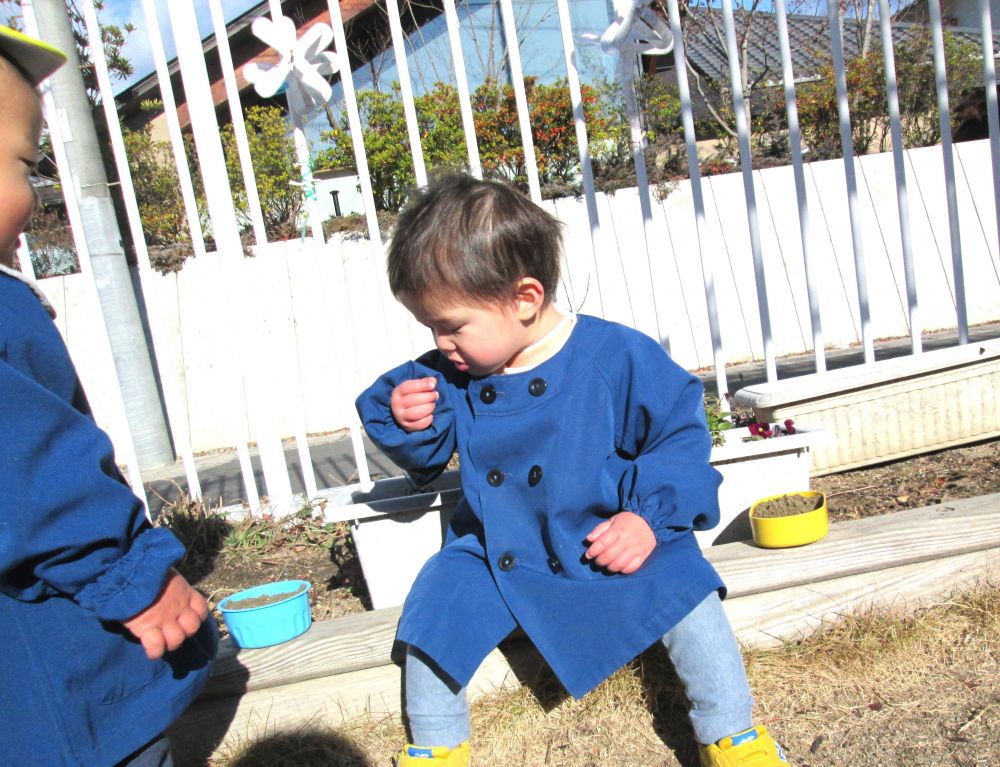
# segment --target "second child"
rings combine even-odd
[[[752,701],[740,651],[720,602],[726,587],[700,550],[692,531],[717,525],[719,473],[709,465],[710,444],[700,382],[673,362],[656,341],[632,329],[594,317],[563,312],[554,305],[562,246],[558,221],[509,186],[459,175],[440,179],[418,194],[401,214],[388,251],[388,279],[394,295],[433,335],[437,348],[382,375],[356,402],[369,437],[421,485],[440,475],[454,454],[459,456],[463,492],[442,548],[422,568],[405,602],[396,637],[406,645],[405,708],[412,741],[397,756],[398,765],[464,767],[470,763],[470,717],[464,689],[484,657],[518,626],[525,632],[572,696],[581,697],[658,640],[664,644],[690,699],[690,718],[704,767],[776,767],[788,764],[765,728],[752,722]]]

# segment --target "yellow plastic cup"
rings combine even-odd
[[[825,496],[819,491],[803,491],[794,493],[785,493],[767,497],[756,501],[751,507],[749,514],[754,542],[759,546],[766,548],[782,548],[799,546],[814,542],[826,536],[829,530],[828,513]],[[822,503],[814,510],[799,514],[777,517],[757,517],[756,512],[759,505],[788,495],[793,495],[813,498],[818,497],[822,498]]]

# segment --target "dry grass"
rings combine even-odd
[[[878,610],[845,617],[840,623],[804,641],[771,651],[747,651],[745,658],[757,701],[756,718],[774,732],[797,767],[943,767],[983,767],[1000,764],[1000,744],[994,734],[1000,729],[1000,584],[991,582],[908,616]],[[662,652],[653,649],[580,701],[569,700],[550,676],[515,691],[490,695],[473,705],[474,760],[477,767],[646,767],[686,767],[697,764],[681,690]],[[215,762],[215,767],[338,767],[385,766],[406,735],[397,721],[358,719],[336,730],[310,728],[291,735],[271,737],[245,745]]]

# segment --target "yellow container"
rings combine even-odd
[[[759,546],[767,548],[780,548],[800,546],[817,541],[827,535],[829,529],[828,514],[825,496],[816,490],[770,496],[759,500],[752,505],[749,514],[754,542]],[[757,517],[758,507],[763,504],[786,496],[799,496],[809,498],[821,498],[821,503],[817,508],[811,511],[783,516]]]

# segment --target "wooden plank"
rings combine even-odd
[[[909,614],[918,607],[949,596],[955,590],[982,580],[1000,567],[1000,548],[992,549],[829,580],[818,583],[725,600],[725,607],[737,637],[743,646],[768,647],[803,638],[845,615],[875,606]],[[401,670],[392,663],[211,700],[199,699],[170,730],[179,763],[203,763],[208,756],[247,740],[308,725],[334,727],[363,714],[376,718],[400,715]],[[472,700],[500,689],[513,689],[538,669],[539,657],[524,640],[505,646],[508,657],[496,650],[484,661],[468,689]]]
[[[919,607],[947,597],[955,591],[995,575],[1000,567],[1000,548],[985,550],[828,580],[816,583],[725,600],[724,605],[737,638],[745,646],[768,647],[801,639],[851,613],[856,613],[872,607],[886,608],[905,615]]]
[[[292,731],[304,726],[335,727],[352,718],[367,714],[377,718],[400,715],[401,669],[392,663],[374,668],[369,668],[248,692],[242,695],[206,700],[199,698],[169,730],[177,764],[206,764],[207,758],[235,745],[281,731]],[[468,687],[469,699],[473,700],[501,689],[514,689],[521,683],[506,657],[497,649],[484,660]],[[532,657],[525,643],[515,643],[504,650],[511,653],[514,664],[522,675],[519,658]],[[296,663],[305,661],[296,657]]]
[[[240,694],[266,688],[297,683],[311,679],[352,672],[388,664],[401,607],[394,607],[313,623],[306,633],[286,643],[262,649],[238,649],[228,640],[223,640],[208,685],[199,698],[208,699]]]
[[[746,646],[765,647],[799,639],[849,613],[878,606],[905,613],[996,573],[1000,562],[1000,494],[833,525],[829,538],[799,549],[763,550],[742,543],[716,547],[708,553],[730,585],[730,597],[724,604],[738,639]],[[204,763],[209,756],[243,741],[308,725],[335,726],[365,713],[377,717],[399,715],[401,672],[390,657],[399,607],[315,623],[303,637],[272,648],[237,651],[227,644],[223,645],[209,687],[170,730],[180,763]],[[518,640],[490,654],[470,684],[470,698],[513,686],[537,671],[541,660],[528,641]]]
[[[747,541],[707,549],[706,555],[726,582],[731,598],[801,585],[997,547],[1000,541],[1000,493],[975,498],[953,501],[934,506],[833,524],[827,537],[806,547],[772,550],[758,548]]]
[[[775,591],[959,555],[1000,546],[1000,493],[892,514],[833,524],[827,538],[804,547],[776,550],[761,549],[745,542],[713,547],[705,552],[729,588],[729,601],[757,593],[771,599]],[[370,668],[388,664],[400,608],[394,607],[315,623],[304,635],[286,644],[256,650],[237,650],[224,641],[211,679],[201,698],[214,698]]]

